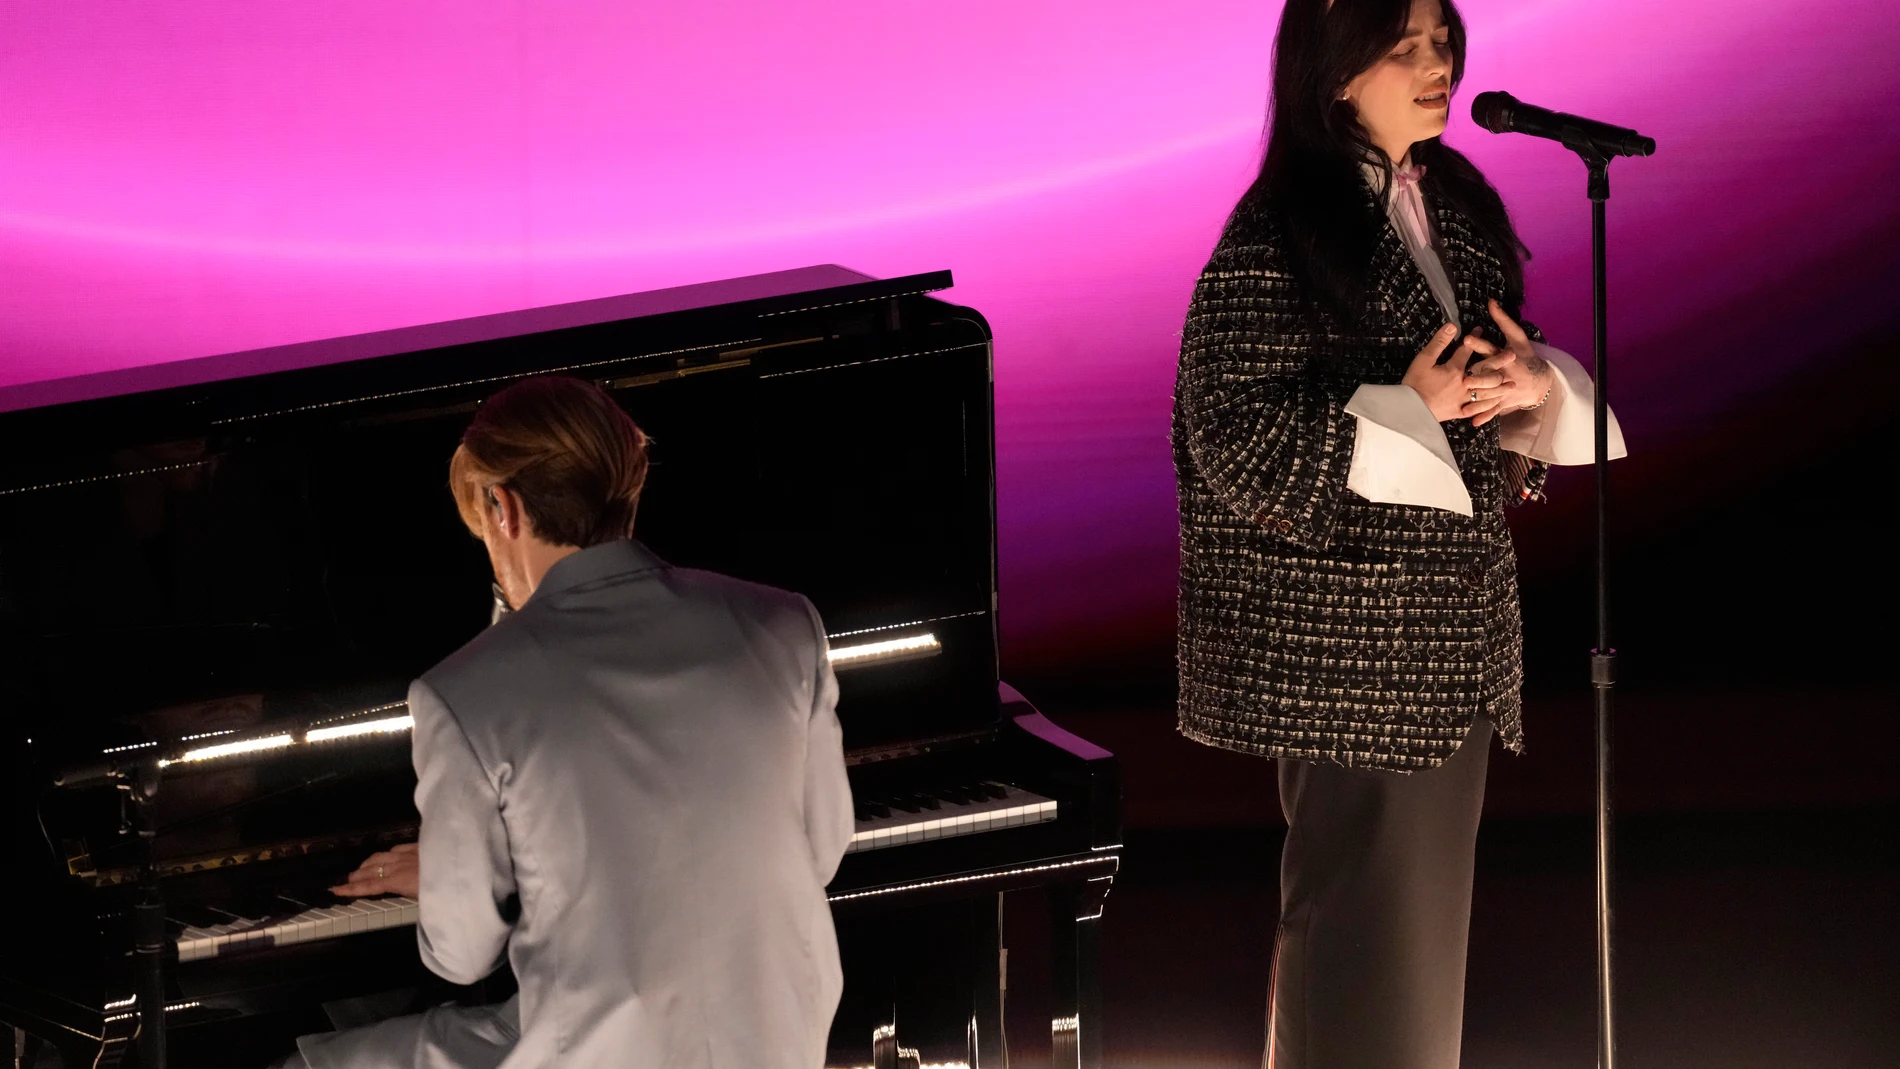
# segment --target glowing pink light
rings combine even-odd
[[[1247,0],[983,2],[925,5],[856,0],[790,5],[759,0],[427,4],[362,0],[124,5],[95,0],[17,0],[0,13],[0,278],[0,385],[829,262],[883,275],[950,266],[959,282],[951,297],[982,309],[996,327],[1005,625],[1016,636],[1165,610],[1172,593],[1172,486],[1165,438],[1177,334],[1193,278],[1255,162],[1276,7]],[[1618,402],[1636,443],[1740,391],[1797,371],[1801,353],[1641,347],[1703,317],[1753,306],[1863,233],[1894,229],[1900,208],[1868,191],[1900,164],[1885,103],[1900,87],[1900,8],[1886,0],[1735,4],[1710,0],[1468,0],[1472,40],[1466,95],[1488,88],[1637,127],[1660,141],[1659,155],[1614,168],[1612,289],[1624,367]],[[1557,146],[1473,130],[1458,100],[1450,135],[1502,188],[1533,251],[1531,312],[1560,345],[1587,351],[1587,214],[1578,167]]]

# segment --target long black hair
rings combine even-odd
[[[1259,174],[1236,211],[1267,206],[1286,238],[1291,269],[1306,280],[1309,299],[1352,318],[1367,301],[1367,267],[1386,219],[1365,191],[1360,164],[1374,165],[1384,174],[1381,192],[1391,184],[1393,163],[1359,124],[1354,106],[1340,97],[1353,78],[1388,54],[1405,36],[1411,0],[1287,0],[1276,36],[1266,153]],[[1501,302],[1514,313],[1523,300],[1523,260],[1530,256],[1516,234],[1500,196],[1467,157],[1432,138],[1412,146],[1412,161],[1427,168],[1421,187],[1438,203],[1462,215],[1490,246],[1504,267],[1506,290]],[[1463,76],[1466,49],[1465,25],[1451,0],[1440,0],[1453,62],[1450,85],[1455,88]]]

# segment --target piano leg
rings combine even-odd
[[[1102,1065],[1102,1026],[1099,947],[1099,926],[1111,878],[1104,877],[1083,883],[1058,886],[1050,889],[1053,989],[1051,1033],[1053,1069],[1099,1069]]]
[[[968,1062],[971,1069],[1001,1069],[1006,1063],[1003,1047],[1004,977],[1001,931],[1004,897],[1000,892],[992,896],[978,898],[971,906],[970,944],[973,956],[970,967],[972,982],[971,1017],[969,1026]]]

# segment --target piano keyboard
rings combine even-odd
[[[880,849],[1054,821],[1058,813],[1057,801],[1004,784],[991,782],[919,792],[856,798],[856,829],[846,853]],[[179,962],[189,962],[265,948],[305,943],[418,923],[418,904],[411,898],[392,896],[345,901],[284,916],[253,918],[232,915],[230,922],[204,925],[185,925],[176,937]]]
[[[419,916],[417,901],[399,896],[350,900],[331,907],[320,907],[275,920],[239,920],[207,927],[187,926],[176,938],[180,963],[249,950],[304,943],[387,928],[415,925]]]
[[[854,853],[1053,821],[1057,816],[1057,801],[1011,786],[991,782],[916,794],[856,799],[856,829],[846,853]]]

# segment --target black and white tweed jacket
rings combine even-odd
[[[1235,213],[1198,282],[1183,335],[1172,423],[1182,532],[1178,648],[1180,731],[1198,741],[1248,753],[1401,771],[1431,768],[1455,753],[1476,714],[1489,715],[1506,747],[1521,751],[1521,630],[1513,551],[1502,508],[1542,482],[1543,468],[1499,450],[1496,422],[1475,429],[1463,419],[1443,425],[1473,502],[1472,517],[1434,508],[1374,503],[1346,489],[1357,421],[1343,409],[1360,383],[1395,384],[1444,319],[1427,283],[1389,224],[1370,263],[1372,305],[1361,323],[1306,311],[1270,208],[1244,206]],[[1442,254],[1466,330],[1490,321],[1485,301],[1505,296],[1501,264],[1461,216],[1434,207]]]

